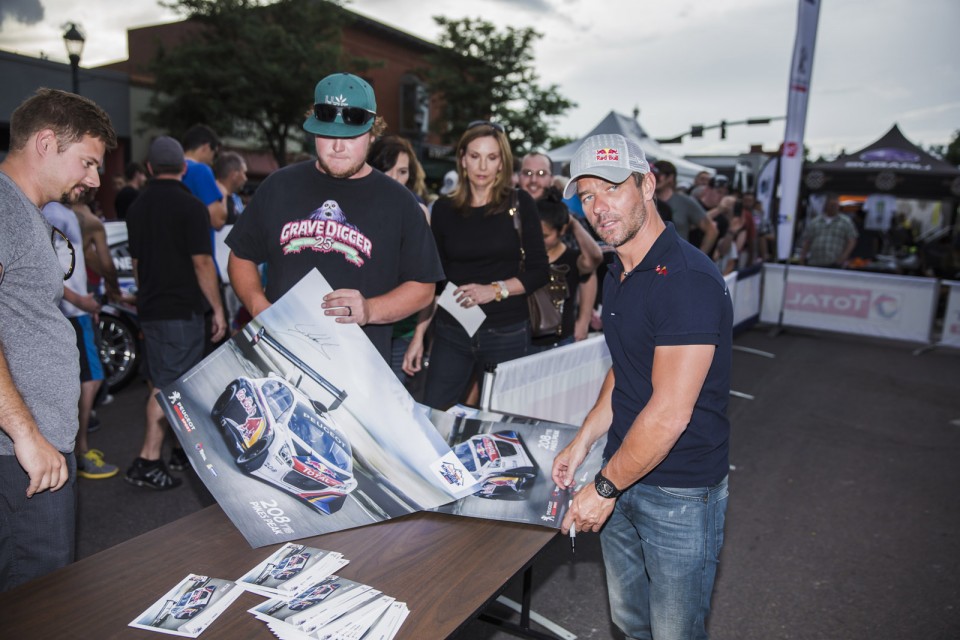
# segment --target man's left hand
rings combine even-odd
[[[351,289],[338,289],[326,295],[323,300],[322,307],[326,316],[336,316],[336,322],[346,324],[353,323],[363,326],[371,321],[371,315],[369,302],[359,291]]]
[[[603,525],[612,513],[616,503],[616,499],[599,497],[593,484],[589,483],[582,488],[574,497],[561,525],[561,530],[564,534],[568,533],[571,525],[575,526],[577,532],[599,532]]]

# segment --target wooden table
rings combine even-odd
[[[279,545],[252,549],[216,504],[207,508],[0,595],[0,638],[143,638],[153,640],[169,636],[126,626],[190,572],[234,581],[274,551]],[[396,638],[423,640],[448,637],[478,612],[557,534],[554,530],[533,526],[423,512],[373,525],[306,539],[302,544],[343,553],[350,562],[338,574],[367,584],[407,604],[411,612]],[[203,639],[274,639],[266,625],[245,611],[265,598],[245,592],[199,637]]]

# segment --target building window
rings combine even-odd
[[[402,78],[400,88],[400,133],[416,141],[422,140],[429,128],[429,96],[426,88],[420,79],[408,73]]]

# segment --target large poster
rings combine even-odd
[[[479,489],[472,495],[433,509],[438,512],[516,522],[559,528],[573,494],[587,483],[592,481],[602,465],[602,453],[606,443],[605,437],[599,440],[576,472],[574,486],[563,490],[551,480],[552,465],[556,454],[572,441],[578,430],[575,426],[537,419],[491,412],[474,411],[469,415],[452,415],[433,411],[432,416],[434,424],[479,483]]]
[[[318,272],[314,270],[278,301],[159,396],[169,420],[201,479],[250,544],[256,547],[365,525],[438,506],[473,493],[479,486],[400,383],[358,326],[338,323],[318,312],[320,299],[332,289]]]

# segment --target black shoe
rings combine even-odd
[[[126,481],[137,486],[159,490],[173,489],[180,485],[183,481],[170,475],[162,460],[150,461],[138,457],[127,471],[125,477]]]
[[[183,448],[178,447],[174,447],[171,454],[168,464],[169,469],[176,471],[181,471],[189,467],[189,460]]]
[[[92,433],[98,431],[101,427],[101,423],[99,419],[96,415],[96,411],[92,411],[88,423],[87,432]]]

